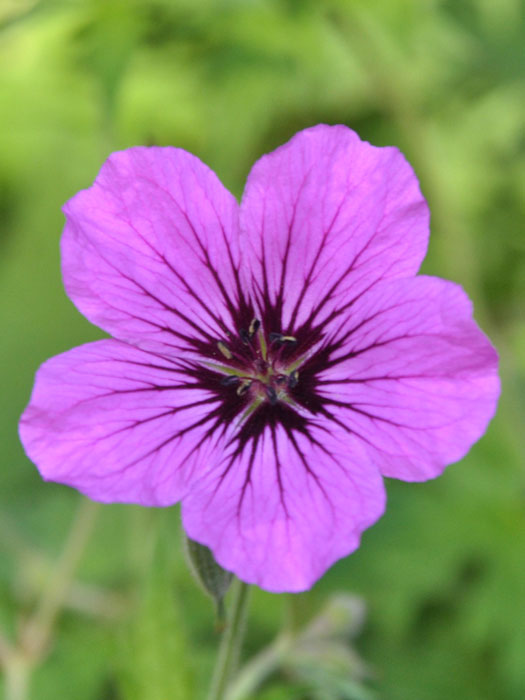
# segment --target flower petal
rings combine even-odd
[[[483,434],[495,411],[499,392],[496,352],[472,318],[472,305],[462,289],[453,283],[435,278],[421,276],[416,278],[382,283],[356,301],[345,323],[331,326],[332,335],[325,341],[326,347],[332,347],[329,360],[318,376],[318,388],[326,415],[330,414],[338,425],[345,425],[349,434],[360,436],[383,475],[410,481],[423,480],[437,476],[447,465],[460,459]]]
[[[91,321],[119,339],[162,350],[170,346],[176,350],[199,347],[199,343],[215,343],[231,325],[232,312],[241,302],[237,271],[239,263],[237,201],[223,186],[212,171],[197,158],[179,148],[137,147],[112,154],[102,168],[92,187],[77,194],[64,207],[67,221],[62,239],[63,276],[67,292],[81,312]]]
[[[233,441],[231,451],[197,484],[183,501],[182,515],[185,530],[190,537],[210,547],[219,563],[245,581],[274,592],[306,590],[338,559],[358,548],[362,531],[376,521],[383,512],[385,503],[384,487],[378,471],[370,462],[359,440],[353,440],[342,430],[322,419],[302,422],[300,416],[280,422],[267,404],[263,404],[250,420],[264,421],[264,410],[268,411],[268,422],[263,431],[252,430],[256,425],[246,427],[251,436],[244,444]],[[281,411],[293,411],[282,404]]]
[[[246,257],[245,264],[248,268],[247,282],[258,290],[260,297],[275,307],[283,328],[270,329],[290,332],[308,321],[313,326],[348,308],[354,298],[381,279],[411,276],[416,273],[426,252],[428,237],[428,210],[411,167],[396,147],[378,148],[360,140],[356,133],[346,127],[320,125],[298,133],[286,144],[257,161],[250,173],[241,206],[241,229],[249,244],[251,253]]]
[[[130,502],[153,506],[172,505],[185,493],[196,471],[214,457],[217,444],[220,440],[220,429],[213,433],[209,428],[214,425],[213,411],[218,398],[189,380],[177,361],[147,352],[116,340],[104,340],[82,346],[50,359],[38,371],[32,397],[21,419],[20,436],[28,456],[35,462],[44,478],[73,486],[95,500],[106,502]]]

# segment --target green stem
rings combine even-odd
[[[37,662],[45,652],[48,643],[51,638],[52,630],[72,584],[77,566],[81,558],[94,526],[100,504],[82,498],[80,502],[63,550],[48,584],[43,591],[37,609],[24,628],[21,637],[21,645],[27,655],[33,662]]]
[[[257,690],[269,676],[281,667],[295,642],[301,622],[304,617],[302,606],[301,597],[296,594],[290,594],[283,598],[285,615],[283,629],[273,641],[272,643],[254,656],[239,670],[229,687],[228,700],[247,700],[253,697]]]
[[[244,622],[246,614],[249,594],[249,586],[238,579],[234,584],[234,592],[229,623],[223,634],[214,671],[211,688],[207,700],[222,700],[226,697],[225,692],[234,667],[237,661],[241,646],[244,632]]]
[[[4,682],[5,700],[27,700],[28,696],[29,679],[30,671],[30,665],[27,660],[20,653],[13,653],[10,657],[8,662],[5,666],[5,678]]]
[[[271,644],[256,655],[243,667],[236,676],[229,689],[228,700],[246,700],[255,696],[254,694],[264,681],[267,678],[279,668],[291,648],[293,642],[293,638],[289,633],[285,632],[278,636]]]

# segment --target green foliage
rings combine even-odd
[[[367,699],[394,700],[521,700],[525,694],[524,587],[525,516],[523,463],[525,402],[524,241],[525,188],[524,91],[524,0],[319,0],[23,0],[1,4],[0,16],[0,294],[2,390],[0,496],[0,629],[13,641],[55,569],[79,497],[64,487],[43,483],[17,443],[16,422],[28,398],[34,371],[45,358],[102,335],[77,313],[62,291],[58,252],[62,204],[79,189],[89,185],[108,152],[140,143],[178,145],[198,154],[238,196],[253,160],[304,127],[319,122],[345,122],[375,144],[399,144],[414,165],[433,212],[433,236],[423,272],[460,281],[474,299],[477,317],[494,340],[502,357],[504,391],[497,419],[468,457],[432,484],[390,484],[387,515],[365,535],[360,551],[336,565],[312,591],[296,599],[303,622],[321,612],[329,593],[340,590],[360,593],[369,612],[361,635],[344,643],[355,645],[369,672],[364,679],[354,670],[342,672],[327,664],[292,664],[268,677],[257,700]],[[176,508],[160,514],[125,506],[105,506],[57,621],[50,645],[33,669],[30,698],[40,700],[55,696],[83,700],[156,700],[204,697],[217,643],[211,602],[196,588],[184,565]],[[254,591],[246,644],[249,656],[276,637],[285,598]]]
[[[130,700],[163,700],[170,698],[191,699],[195,697],[193,676],[196,670],[194,666],[181,611],[181,600],[174,584],[174,562],[172,538],[163,531],[158,542],[152,542],[152,551],[145,567],[145,580],[138,593],[138,600],[130,620],[122,629],[121,648],[121,684],[123,696]]]

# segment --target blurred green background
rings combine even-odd
[[[522,700],[525,696],[525,391],[525,3],[521,0],[259,0],[2,0],[0,7],[0,347],[2,463],[0,473],[0,657],[5,665],[7,700],[62,698],[80,700],[160,700],[203,697],[217,644],[212,605],[194,585],[183,561],[177,508],[160,511],[121,506],[92,508],[68,488],[43,482],[17,442],[17,420],[28,399],[35,370],[45,358],[102,335],[77,313],[62,290],[57,247],[63,222],[60,206],[79,189],[89,186],[109,151],[139,144],[177,145],[197,154],[237,196],[253,161],[300,129],[321,122],[347,124],[376,145],[398,144],[415,167],[433,214],[430,250],[423,271],[460,282],[475,301],[476,317],[500,351],[504,391],[497,417],[466,459],[433,483],[409,485],[390,481],[388,514],[364,536],[361,550],[335,566],[310,592],[294,598],[254,591],[245,649],[247,657],[275,638],[283,618],[299,626],[320,615],[322,624],[341,626],[337,636],[294,645],[251,697],[261,700]],[[355,594],[349,615],[322,613],[333,593]]]

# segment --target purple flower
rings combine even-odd
[[[494,412],[499,392],[496,352],[472,319],[472,304],[457,284],[416,274],[427,249],[429,213],[412,170],[397,148],[374,148],[345,126],[318,126],[298,133],[290,142],[258,161],[250,172],[241,206],[207,167],[193,155],[176,148],[134,148],[111,155],[91,188],[79,193],[64,206],[67,222],[62,240],[63,272],[67,293],[88,319],[115,337],[73,349],[47,361],[38,372],[32,398],[21,420],[21,441],[44,478],[71,485],[95,500],[166,507],[182,499],[183,525],[189,537],[210,547],[219,563],[244,580],[271,591],[299,591],[310,587],[333,562],[358,548],[361,533],[382,515],[385,504],[383,475],[413,482],[433,478],[448,464],[460,459],[484,432]]]

